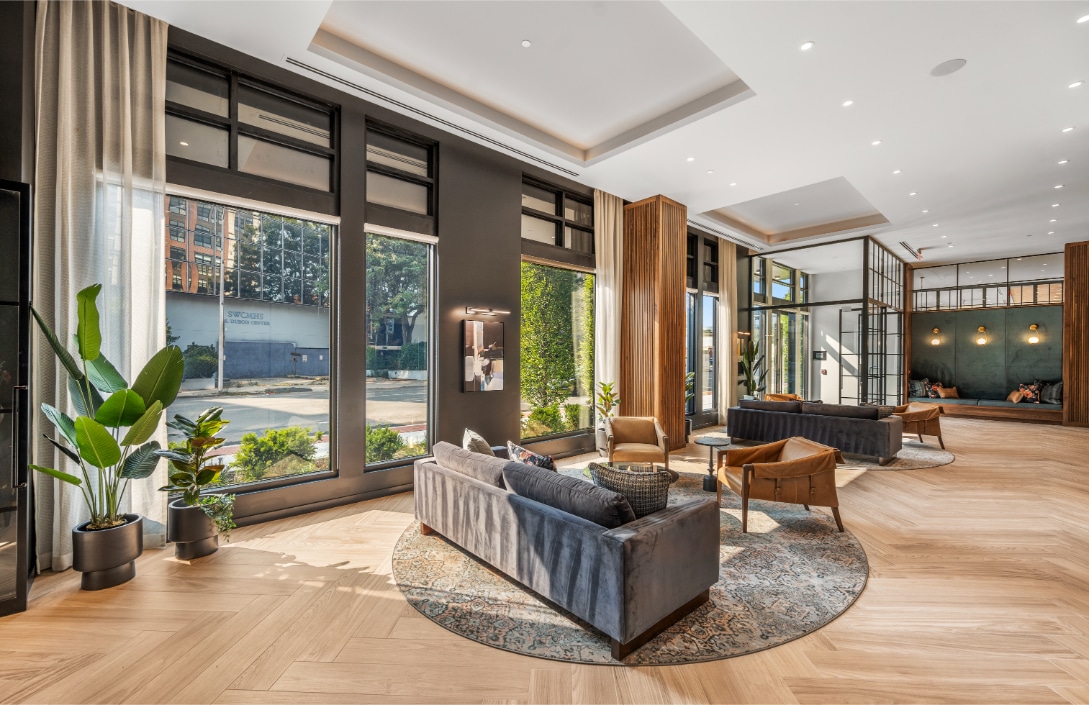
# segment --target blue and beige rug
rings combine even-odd
[[[723,492],[720,534],[720,579],[711,589],[711,600],[625,659],[623,665],[672,665],[728,658],[762,650],[799,638],[825,625],[849,608],[865,588],[868,571],[867,555],[849,529],[851,514],[844,512],[848,531],[839,534],[830,515],[820,509],[808,513],[799,505],[751,501],[748,535],[740,532],[740,500],[730,491]],[[605,635],[436,535],[422,536],[414,523],[400,538],[393,552],[393,577],[413,607],[440,626],[474,641],[520,654],[575,663],[619,665],[611,657],[609,640]],[[715,496],[702,491],[700,474],[683,472],[670,491],[670,505],[695,497]],[[564,474],[581,475],[581,469],[564,469]]]

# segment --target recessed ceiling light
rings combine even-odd
[[[687,157],[686,160],[688,162],[693,162],[695,158],[693,157]]]
[[[808,51],[815,46],[815,42],[811,41],[807,41],[803,43],[799,47],[801,51]]]
[[[928,208],[927,210],[922,211],[923,214],[928,214],[929,212]]]
[[[1078,80],[1068,85],[1068,88],[1076,88],[1082,86],[1085,82],[1081,80]]]
[[[795,203],[792,205],[797,206],[801,205],[799,204],[801,203]]]
[[[932,227],[939,227],[939,225],[938,223],[934,223],[933,225],[932,223]]]
[[[948,247],[951,248],[954,246],[951,242],[949,245],[948,243]]]
[[[710,169],[705,173],[709,174],[713,174],[714,172],[715,171]]]
[[[185,141],[180,141],[179,144],[186,147],[189,146],[189,143]]]
[[[1076,20],[1076,23],[1082,24],[1083,23],[1089,22],[1089,14],[1088,14],[1081,17]]]
[[[936,66],[930,71],[930,75],[934,77],[944,77],[956,72],[963,68],[967,63],[965,59],[952,59],[941,63]]]
[[[1022,257],[1018,257],[1017,259],[1016,257],[1017,261],[1021,261],[1022,259]]]
[[[1046,234],[1050,235],[1054,235],[1055,233],[1055,231],[1050,231]]]
[[[947,238],[947,235],[943,235],[945,234],[941,235],[942,240]]]
[[[1060,184],[1053,187],[1055,189],[1059,189],[1063,188],[1063,184]]]
[[[732,187],[737,185],[737,183],[735,182],[731,182],[729,185]]]
[[[881,144],[882,142],[883,141],[879,139],[871,142],[872,147],[873,146],[877,146]]]
[[[892,174],[896,175],[901,173],[901,170],[899,169],[892,171]]]
[[[524,48],[528,48],[532,46],[532,42],[530,40],[526,39],[521,41],[521,46]]]
[[[1053,223],[1057,222],[1057,219],[1050,219],[1049,223],[1050,222]]]
[[[1062,204],[1058,203],[1053,203],[1051,207],[1058,207]]]
[[[847,100],[842,103],[843,108],[844,107],[850,107],[855,102],[852,100]]]
[[[1067,133],[1073,131],[1075,127],[1071,126],[1069,126],[1062,129],[1062,133]]]
[[[912,196],[916,196],[917,194],[917,192],[911,192],[907,195]]]
[[[1067,164],[1069,160],[1065,159],[1058,161],[1058,165],[1063,165]]]

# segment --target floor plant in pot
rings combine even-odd
[[[618,396],[614,391],[614,384],[610,382],[599,382],[596,396],[595,407],[598,419],[596,434],[596,445],[599,450],[607,450],[608,444],[605,429],[605,419],[614,417],[613,410],[619,406],[620,400]]]
[[[759,343],[747,338],[742,347],[740,362],[745,381],[746,396],[754,399],[756,394],[765,390],[764,382],[767,372],[763,365],[764,359],[759,350]]]
[[[35,310],[31,312],[67,374],[69,395],[78,415],[74,418],[44,402],[40,409],[56,428],[56,437],[47,439],[78,468],[78,475],[39,465],[31,465],[32,469],[79,487],[91,520],[73,528],[73,567],[82,573],[82,589],[97,590],[125,583],[135,577],[135,559],[143,552],[142,517],[121,509],[129,481],[149,478],[159,462],[160,443],[150,439],[158,429],[164,408],[175,400],[182,380],[184,365],[180,349],[175,346],[164,347],[150,359],[131,386],[101,352],[102,340],[96,300],[101,290],[100,283],[81,290],[76,296],[78,325],[75,337],[79,360],[69,352]]]
[[[219,456],[210,456],[211,451],[221,446],[225,439],[216,435],[230,422],[222,418],[222,407],[213,407],[204,411],[194,421],[178,414],[166,425],[184,434],[185,441],[167,450],[156,451],[159,456],[168,460],[170,465],[169,484],[159,489],[173,493],[182,493],[181,497],[172,501],[168,509],[167,539],[174,542],[176,558],[183,560],[190,560],[215,553],[220,533],[229,540],[229,531],[236,527],[233,518],[234,494],[202,494],[203,490],[219,480],[225,467]]]

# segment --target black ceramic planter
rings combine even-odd
[[[122,584],[134,578],[136,573],[135,561],[141,554],[143,549],[142,516],[135,514],[125,514],[126,523],[120,526],[101,530],[86,530],[87,523],[73,529],[73,568],[83,573],[80,587],[85,590],[100,590]]]
[[[175,543],[175,556],[181,560],[190,560],[208,555],[218,550],[218,540],[219,530],[215,523],[203,510],[200,506],[190,506],[185,504],[184,499],[176,499],[168,505],[167,539]]]

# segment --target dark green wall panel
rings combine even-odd
[[[912,359],[910,363],[910,378],[916,379],[928,378],[948,386],[956,386],[961,398],[1003,399],[1020,384],[1035,380],[1056,381],[1062,377],[1062,306],[1042,306],[1002,309],[915,313],[912,317]],[[1039,324],[1040,342],[1034,345],[1028,343],[1029,326],[1034,323]],[[988,344],[981,346],[976,343],[979,326],[985,326]],[[930,342],[934,326],[940,328],[941,345],[933,346]]]

